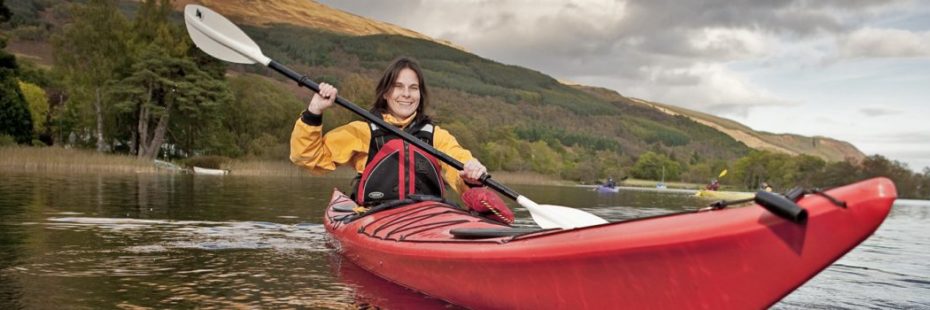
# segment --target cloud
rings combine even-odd
[[[510,0],[500,1],[472,0],[392,1],[388,3],[350,0],[332,1],[331,5],[398,24],[435,37],[452,41],[481,56],[542,71],[557,78],[611,88],[631,95],[716,113],[744,115],[756,107],[793,105],[797,102],[780,97],[731,68],[734,63],[754,62],[758,66],[824,66],[840,52],[847,58],[896,52],[897,46],[886,51],[871,47],[882,46],[881,33],[874,30],[849,32],[856,26],[850,22],[863,19],[899,5],[900,1],[877,2],[868,0],[794,1],[753,0],[736,2],[723,0],[693,1],[614,1]],[[908,42],[920,42],[920,36],[892,33]],[[841,49],[836,40],[823,40],[833,35],[845,36]],[[905,50],[920,50],[920,44]]]
[[[892,144],[916,146],[920,146],[924,147],[926,151],[930,152],[930,132],[916,131],[905,132],[899,132],[875,134],[867,135],[860,138],[861,141],[870,143],[881,144]],[[926,158],[930,159],[930,155]]]
[[[785,38],[798,41],[813,38],[819,34],[845,32],[847,27],[843,21],[873,14],[876,9],[893,6],[895,1],[876,2],[867,0],[789,1],[750,0],[737,2],[724,0],[690,1],[624,1],[602,0],[577,1],[549,0],[506,0],[500,1],[478,0],[465,1],[457,0],[398,0],[389,2],[353,0],[322,0],[327,4],[363,15],[390,22],[442,39],[448,40],[480,55],[506,63],[528,67],[565,79],[576,80],[578,75],[591,75],[636,77],[639,68],[662,66],[668,68],[688,67],[700,62],[724,62],[766,57],[778,52],[778,41]]]
[[[661,102],[671,103],[713,113],[733,115],[745,117],[751,109],[763,107],[784,107],[798,104],[782,98],[750,82],[746,78],[722,65],[713,63],[699,63],[689,67],[677,68],[651,67],[642,69],[648,74],[642,74],[647,78],[635,80],[628,80],[623,82],[623,89],[629,89],[638,94],[634,96]],[[654,87],[655,84],[662,84],[661,88]]]
[[[882,116],[900,114],[904,112],[899,110],[889,108],[879,107],[867,107],[859,109],[859,112],[866,116],[874,117],[878,117]]]
[[[697,51],[702,51],[703,57],[715,57],[724,60],[731,60],[752,58],[766,56],[773,48],[774,43],[771,38],[762,33],[747,29],[713,28],[702,28],[704,29],[690,33],[692,48]]]
[[[930,12],[924,1],[902,0],[879,1],[869,0],[705,0],[701,1],[635,0],[403,0],[381,1],[359,0],[319,0],[325,4],[360,15],[396,24],[441,39],[448,40],[482,57],[537,70],[558,79],[614,89],[622,94],[726,116],[734,116],[748,120],[779,119],[778,127],[768,126],[767,130],[833,134],[836,139],[857,139],[857,131],[849,131],[850,125],[868,133],[918,130],[923,125],[914,106],[926,102],[925,73],[930,55],[930,33],[927,22]],[[893,151],[884,141],[927,147],[928,135],[917,132],[859,139],[856,143],[879,145],[874,150]],[[856,122],[865,116],[884,117],[880,123]],[[882,105],[894,101],[895,109]],[[748,126],[765,126],[765,122],[757,122]],[[844,111],[843,117],[836,116],[836,111]]]
[[[924,32],[915,32],[897,29],[862,28],[840,38],[837,44],[839,49],[838,53],[840,57],[848,59],[855,58],[913,57],[925,57],[930,56],[930,31]]]

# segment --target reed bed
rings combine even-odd
[[[156,164],[150,160],[140,159],[130,155],[99,153],[92,150],[54,147],[33,147],[5,146],[0,148],[0,171],[33,172],[115,173],[189,173],[188,168],[174,169]],[[331,173],[321,176],[313,175],[307,171],[285,160],[232,160],[222,164],[222,168],[230,171],[231,176],[268,176],[348,179],[357,175],[353,168],[341,167]],[[506,184],[545,185],[571,186],[576,183],[532,172],[491,172],[494,179]]]
[[[242,176],[273,176],[296,177],[309,177],[329,178],[346,179],[354,177],[356,173],[353,169],[341,167],[334,172],[319,176],[311,174],[310,172],[295,165],[288,161],[258,160],[234,160],[224,164],[224,169],[228,169],[231,175]]]
[[[6,171],[29,172],[78,172],[83,173],[87,172],[104,173],[160,173],[150,160],[139,159],[133,156],[102,153],[88,150],[54,147],[33,147],[5,146],[0,148],[0,170]]]

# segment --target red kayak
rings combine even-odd
[[[807,212],[799,224],[757,206],[682,213],[565,230],[559,229],[539,230],[511,228],[488,221],[441,202],[427,201],[391,205],[359,215],[350,210],[356,205],[339,191],[335,191],[323,221],[338,252],[362,268],[387,280],[454,304],[477,309],[594,309],[617,308],[644,309],[668,308],[673,309],[761,309],[774,304],[870,236],[885,219],[896,197],[894,184],[886,178],[876,178],[826,191],[824,195],[806,195],[796,203]]]

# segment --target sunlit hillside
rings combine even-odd
[[[441,40],[437,40],[417,32],[388,23],[369,19],[329,7],[311,0],[186,0],[176,0],[171,3],[180,11],[186,5],[191,3],[204,5],[228,17],[235,17],[236,22],[250,25],[289,24],[304,27],[324,29],[340,33],[354,35],[367,35],[382,34],[399,35],[431,41],[455,47],[452,43]]]
[[[265,55],[317,81],[337,84],[343,97],[366,108],[372,103],[374,86],[385,67],[400,55],[419,59],[432,96],[430,113],[441,127],[449,131],[492,171],[527,173],[588,183],[612,176],[630,176],[642,179],[705,182],[729,167],[731,181],[753,189],[761,179],[783,183],[842,184],[857,176],[831,173],[850,169],[844,159],[862,160],[863,154],[850,144],[828,138],[758,132],[731,120],[675,106],[621,95],[617,90],[589,87],[555,79],[543,72],[498,62],[396,26],[345,13],[308,0],[255,1],[237,0],[224,1],[196,0],[228,17],[259,45]],[[172,117],[163,145],[182,145],[186,153],[286,161],[290,129],[310,93],[289,80],[263,67],[220,63],[189,47],[180,9],[193,1],[176,1],[159,13],[175,47],[190,54],[178,60],[191,61],[220,79],[217,87],[227,87],[231,95],[214,103],[189,108],[201,110],[201,114],[178,114]],[[80,94],[80,88],[66,84],[62,90],[49,83],[48,77],[68,72],[56,71],[63,46],[55,44],[76,20],[102,15],[76,15],[74,9],[90,5],[63,1],[25,0],[10,6],[14,14],[7,51],[15,53],[31,82],[57,93],[56,106],[44,131],[54,144],[66,143],[72,132],[94,132],[94,125],[105,125],[111,147],[132,145],[138,126],[126,124],[140,119],[121,98],[138,100],[148,84],[133,84],[140,70],[114,70],[102,84],[100,102],[109,114],[95,119],[91,97],[70,99],[59,94]],[[138,36],[143,40],[126,40],[127,54],[155,50],[143,35],[150,27],[131,24],[135,15],[143,15],[153,2],[124,1],[92,3],[127,17],[128,21],[115,35]],[[323,119],[324,131],[359,118],[344,109],[328,109]],[[116,53],[104,60],[134,62],[154,56],[141,54],[126,57]],[[108,34],[91,26],[71,36]],[[95,143],[87,134],[78,137],[85,148]],[[187,116],[210,115],[210,124]],[[198,77],[195,86],[208,85],[209,78]],[[83,77],[78,74],[67,82],[74,83]],[[100,19],[83,25],[104,23]],[[799,167],[812,167],[799,174]]]
[[[410,30],[390,24],[369,19],[331,8],[316,2],[307,0],[254,1],[240,0],[183,0],[174,2],[178,9],[189,3],[198,3],[212,8],[228,16],[235,17],[238,22],[252,25],[265,26],[272,24],[289,24],[297,26],[322,29],[352,35],[374,35],[379,34],[398,35],[437,42],[455,47],[448,42],[440,41]],[[800,154],[810,154],[830,161],[853,160],[858,162],[866,156],[851,144],[826,137],[808,137],[790,134],[778,134],[756,131],[739,123],[709,114],[683,108],[670,104],[665,104],[634,98],[626,98],[626,103],[639,103],[673,116],[683,115],[697,122],[715,129],[752,148],[795,155]],[[605,94],[607,100],[616,100],[619,94],[608,90]],[[580,89],[586,86],[577,85]]]
[[[636,101],[653,107],[671,115],[684,115],[700,123],[716,129],[728,135],[752,148],[766,150],[794,155],[803,154],[813,155],[831,161],[837,161],[850,160],[858,162],[865,158],[864,154],[850,143],[822,136],[809,137],[795,134],[779,134],[753,130],[746,126],[731,120],[700,112],[672,105],[646,101],[641,99],[631,98]]]

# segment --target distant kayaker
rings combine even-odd
[[[719,190],[720,185],[718,180],[716,179],[712,179],[711,183],[706,186],[707,191],[708,190],[715,191]]]
[[[773,190],[773,189],[768,183],[763,181],[760,186],[760,190],[762,190],[768,192],[772,192]]]
[[[354,121],[331,130],[323,135],[322,112],[333,105],[338,92],[337,88],[327,83],[321,83],[319,93],[313,95],[307,108],[296,122],[292,133],[290,145],[290,158],[293,163],[307,169],[314,174],[324,174],[335,170],[337,166],[347,165],[352,167],[359,173],[353,184],[352,198],[360,205],[371,206],[390,201],[415,197],[419,195],[443,197],[446,184],[458,193],[469,191],[469,195],[463,195],[463,200],[471,209],[508,224],[513,221],[513,214],[495,193],[481,186],[479,179],[488,169],[466,149],[447,131],[433,124],[426,110],[429,106],[429,92],[421,68],[415,60],[408,58],[398,58],[388,66],[375,89],[376,98],[370,112],[388,123],[398,127],[464,164],[464,168],[461,172],[439,161],[431,155],[375,124],[363,121]]]
[[[612,177],[608,177],[607,180],[604,185],[606,187],[612,188],[616,187],[616,183]]]

